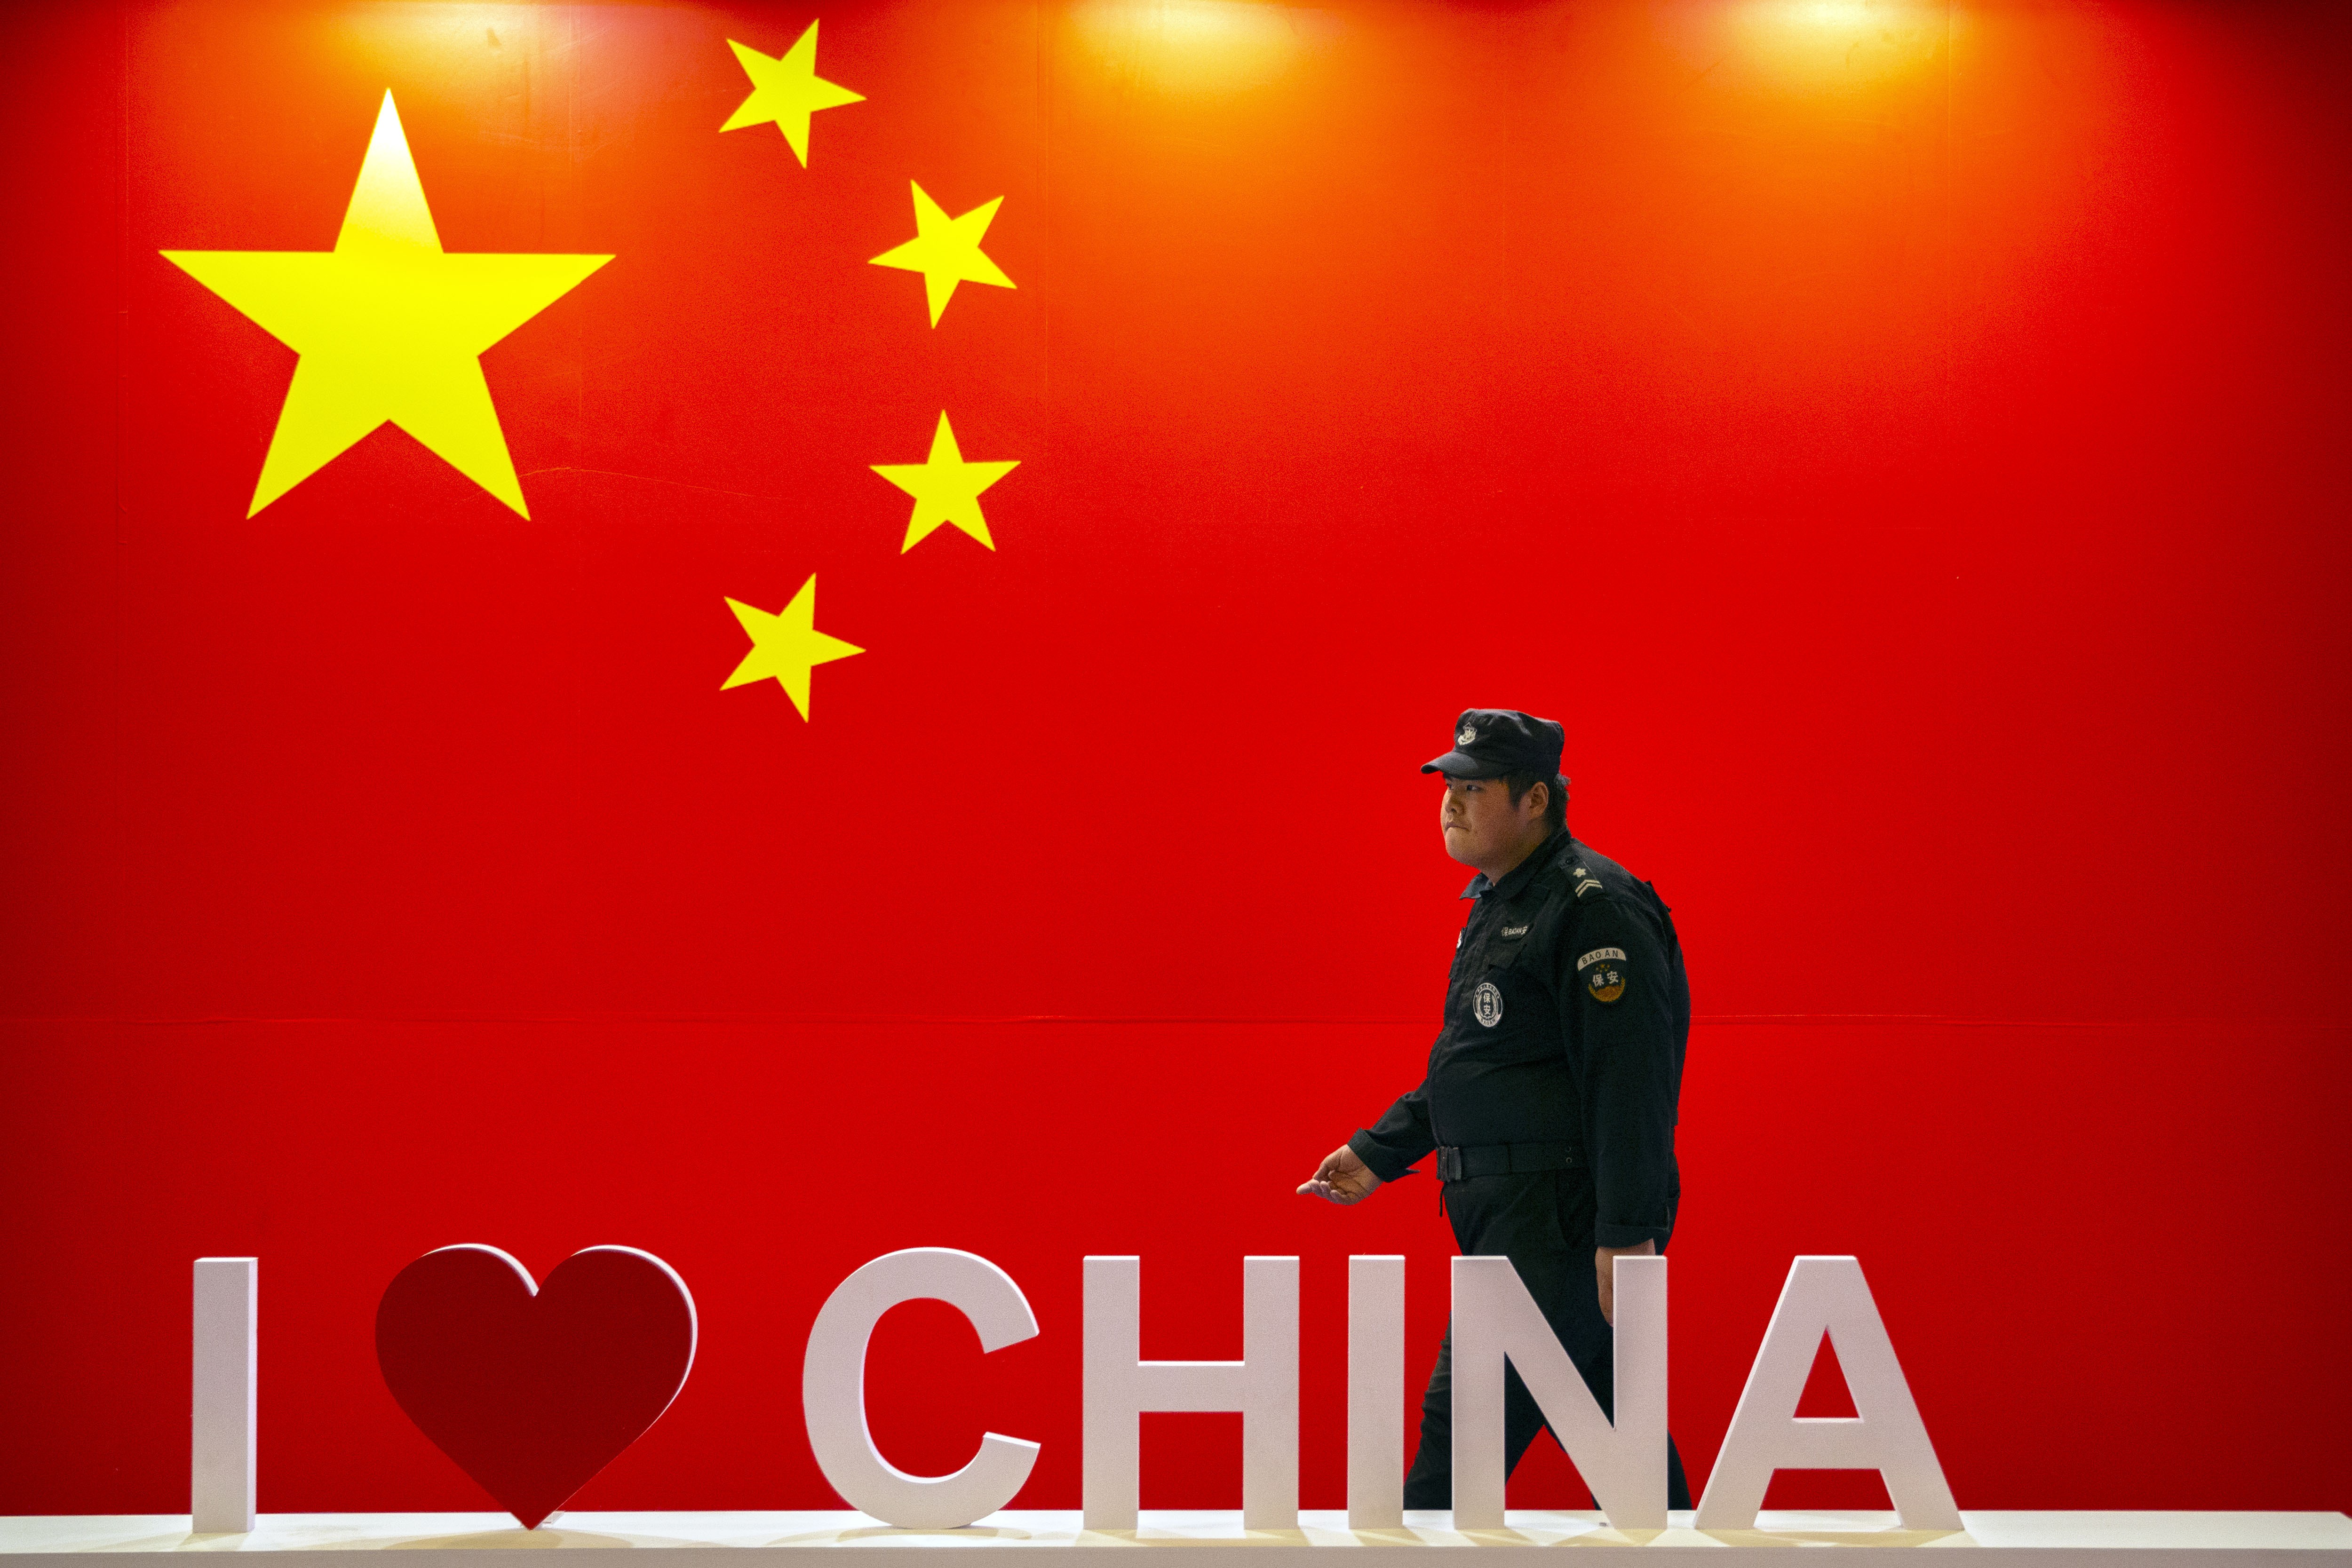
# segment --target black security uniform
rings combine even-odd
[[[1444,1018],[1423,1082],[1349,1144],[1374,1175],[1390,1181],[1434,1151],[1444,1207],[1463,1254],[1509,1257],[1604,1413],[1613,1414],[1612,1332],[1599,1309],[1593,1251],[1654,1241],[1662,1251],[1671,1235],[1680,1194],[1673,1136],[1691,1006],[1682,955],[1668,909],[1652,887],[1562,830],[1497,883],[1477,874],[1462,895],[1475,902],[1456,946]],[[1457,723],[1457,749],[1424,768],[1469,778],[1557,769],[1559,727],[1519,714],[1473,709]],[[1419,1450],[1405,1483],[1405,1507],[1441,1510],[1452,1504],[1450,1331],[1423,1399]],[[1507,1463],[1513,1469],[1544,1423],[1515,1370],[1506,1389]],[[1670,1446],[1669,1507],[1691,1506],[1679,1456]],[[1537,769],[1505,768],[1498,763],[1525,760],[1523,741],[1533,741]],[[1496,745],[1460,741],[1486,734]]]

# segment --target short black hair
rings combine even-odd
[[[1563,776],[1525,772],[1504,775],[1504,779],[1512,805],[1517,806],[1536,784],[1542,783],[1548,787],[1548,800],[1545,815],[1546,827],[1555,833],[1565,828],[1565,815],[1568,800],[1567,781]]]

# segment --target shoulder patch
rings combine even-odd
[[[1629,977],[1624,951],[1613,946],[1592,949],[1579,958],[1577,965],[1579,975],[1588,992],[1596,1001],[1610,1005],[1621,999],[1626,988]]]
[[[1591,894],[1602,892],[1602,884],[1592,879],[1580,868],[1575,874],[1579,879],[1574,885],[1574,895],[1580,900]]]

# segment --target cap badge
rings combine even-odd
[[[1498,1023],[1503,1014],[1503,1004],[1498,988],[1490,981],[1484,981],[1475,988],[1473,998],[1474,1013],[1482,1027],[1491,1029]]]
[[[1456,745],[1465,747],[1474,744],[1478,737],[1475,727],[1465,726],[1456,736]]]

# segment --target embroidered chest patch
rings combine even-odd
[[[1615,1003],[1624,994],[1629,977],[1625,967],[1626,956],[1621,948],[1606,946],[1589,951],[1578,960],[1579,976],[1589,994],[1599,1003]]]
[[[1499,990],[1492,981],[1482,981],[1474,991],[1472,1001],[1474,1014],[1482,1027],[1492,1029],[1499,1022],[1503,1015],[1503,1004]]]

